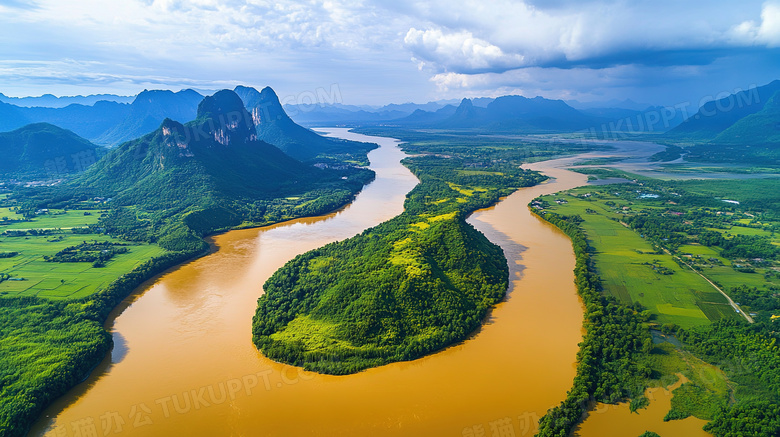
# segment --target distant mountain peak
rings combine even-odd
[[[477,111],[471,100],[472,99],[464,98],[459,105],[456,110],[453,116],[453,121],[458,120],[461,122],[467,119],[472,120],[478,116]]]
[[[155,99],[159,99],[170,98],[176,96],[191,96],[199,99],[203,97],[195,91],[190,89],[186,89],[176,92],[169,90],[149,90],[145,89],[145,90],[138,94],[135,99],[133,103],[139,103],[145,101],[154,101]]]
[[[257,126],[266,121],[274,121],[285,120],[289,118],[282,106],[277,95],[273,89],[267,86],[261,90],[259,97],[252,110],[253,120]]]
[[[269,86],[266,86],[260,91],[261,97],[265,97],[266,99],[276,101],[274,102],[279,103],[279,100],[277,95],[273,89]]]
[[[242,100],[233,90],[222,90],[211,96],[205,97],[198,107],[197,116],[198,124],[198,130],[214,137],[215,141],[225,146],[237,143],[244,143],[257,140],[256,128],[253,118],[246,109]]]

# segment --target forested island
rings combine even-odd
[[[535,184],[544,179],[541,175],[523,170],[509,162],[470,169],[468,165],[474,159],[490,162],[478,154],[444,157],[430,155],[408,158],[404,162],[421,181],[407,196],[404,214],[348,240],[331,244],[297,257],[274,274],[265,285],[265,293],[259,300],[253,324],[254,343],[270,358],[324,373],[346,374],[395,361],[410,360],[464,339],[480,325],[490,307],[504,298],[508,285],[508,267],[502,251],[465,221],[468,213],[489,206],[518,188]]]

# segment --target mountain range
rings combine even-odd
[[[234,91],[243,101],[255,124],[258,139],[274,145],[295,159],[306,161],[313,159],[323,154],[330,156],[353,152],[358,144],[338,139],[323,137],[295,123],[287,114],[274,90],[269,87],[264,88],[258,92],[255,88],[239,86]],[[370,150],[364,144],[365,151]]]
[[[463,99],[459,106],[447,105],[435,111],[417,110],[407,117],[383,122],[386,126],[435,129],[465,129],[506,133],[547,133],[580,131],[602,136],[608,136],[618,133],[632,133],[665,131],[683,121],[683,113],[672,108],[660,107],[647,107],[642,110],[637,110],[622,108],[594,108],[578,110],[561,100],[552,100],[539,97],[529,98],[513,95],[486,100],[482,99],[479,105],[470,99]]]
[[[22,107],[0,102],[0,131],[9,131],[31,123],[46,122],[71,131],[91,141],[101,145],[114,146],[124,141],[135,138],[156,129],[166,117],[182,122],[187,122],[194,117],[198,102],[204,97],[190,89],[175,93],[168,91],[145,91],[136,96],[131,104],[100,100],[90,106],[81,104],[71,104],[63,108],[41,107]]]
[[[716,139],[721,133],[746,116],[759,112],[780,87],[780,80],[769,84],[706,103],[695,115],[684,121],[683,111],[665,107],[648,107],[630,100],[589,103],[545,99],[541,97],[504,96],[496,98],[463,99],[460,103],[445,100],[420,104],[392,104],[379,107],[332,104],[291,104],[283,106],[270,88],[259,91],[251,87],[237,86],[234,91],[241,97],[252,116],[256,117],[258,137],[279,147],[298,159],[306,160],[314,157],[309,145],[319,143],[316,149],[323,150],[336,146],[334,142],[325,140],[298,125],[315,126],[393,126],[415,128],[472,129],[514,133],[537,133],[594,130],[598,133],[623,132],[668,131],[664,138],[674,141],[733,141],[730,133]],[[106,95],[66,97],[59,98],[49,95],[32,98],[9,98],[0,94],[0,131],[9,131],[31,123],[46,122],[71,131],[97,144],[113,146],[153,131],[166,118],[184,123],[192,119],[203,96],[192,89],[176,92],[157,90],[141,92],[129,103],[122,103],[121,96]],[[90,105],[72,103],[63,107],[22,107],[36,103],[58,106],[70,102],[94,103]],[[102,96],[115,101],[97,100]],[[284,138],[278,131],[288,131]]]
[[[135,98],[135,96],[121,96],[113,94],[99,94],[83,96],[63,96],[59,97],[51,94],[46,94],[34,97],[10,97],[0,93],[0,101],[22,107],[39,107],[62,108],[72,104],[78,104],[90,106],[99,101],[110,101],[120,103],[131,103]]]
[[[186,122],[194,119],[197,113],[197,108],[204,96],[195,91],[187,89],[175,93],[167,90],[159,90],[145,91],[139,94],[130,106],[126,116],[117,124],[101,134],[95,141],[100,144],[115,145],[141,136],[158,128],[161,122],[166,118],[182,122]]]
[[[477,129],[498,132],[518,132],[531,133],[555,131],[574,131],[592,128],[604,123],[606,119],[588,115],[576,110],[560,100],[551,100],[540,97],[530,98],[519,96],[503,96],[493,100],[484,107],[476,106],[471,99],[463,99],[457,107],[446,106],[434,112],[418,110],[409,116],[389,123],[393,125],[446,129]]]
[[[193,120],[210,123],[236,124],[236,128],[244,126],[244,136],[258,140],[262,145],[250,150],[254,152],[272,144],[275,148],[264,151],[271,158],[280,151],[292,158],[281,164],[283,168],[293,170],[303,168],[299,161],[317,160],[319,167],[344,166],[344,161],[365,162],[365,154],[376,146],[331,138],[326,138],[298,125],[287,116],[275,92],[269,86],[260,91],[249,87],[239,86],[231,93],[241,105],[232,107],[227,111],[208,111],[217,115],[207,117],[208,102],[213,101],[212,97],[205,98],[193,90],[174,92],[162,90],[141,92],[130,105],[101,101],[92,106],[72,104],[64,108],[22,108],[0,102],[0,111],[7,116],[0,118],[7,125],[22,125],[26,126],[3,134],[5,147],[15,149],[7,155],[15,158],[4,160],[2,174],[23,174],[31,177],[54,176],[83,170],[104,154],[102,149],[73,132],[47,123],[30,123],[31,119],[44,118],[97,138],[99,143],[115,144],[132,143],[111,155],[97,167],[107,167],[101,182],[117,191],[127,189],[122,184],[143,180],[149,169],[137,167],[145,160],[139,160],[140,150],[156,149],[149,145],[160,143],[144,136],[156,133],[163,127],[169,132],[199,133],[203,138],[206,131],[194,130],[181,123]],[[262,183],[264,193],[276,183],[291,178],[265,169],[254,169],[273,178]],[[92,154],[89,162],[83,160],[73,163],[74,146],[84,150],[83,144],[90,144],[89,148],[98,152]],[[219,164],[221,159],[233,159],[227,154],[222,154],[211,159],[208,164]],[[160,149],[158,154],[169,163],[177,159]],[[176,152],[186,155],[194,152],[188,147]],[[192,144],[195,149],[202,146],[202,138]],[[49,150],[41,146],[44,140],[51,142]],[[135,159],[123,159],[118,156],[131,154]],[[221,101],[227,98],[223,91],[218,93]],[[37,147],[26,147],[32,140]],[[95,180],[88,185],[97,186],[99,181]],[[14,153],[28,161],[21,162]],[[115,159],[123,162],[116,165]]]
[[[322,177],[322,170],[306,165],[284,153],[278,148],[259,139],[253,119],[236,93],[228,89],[202,99],[198,106],[194,120],[185,124],[166,118],[154,131],[111,150],[104,158],[72,183],[78,186],[95,187],[124,204],[150,204],[145,199],[155,199],[161,208],[167,204],[193,204],[205,201],[203,197],[230,198],[242,197],[265,198],[308,183]]]
[[[167,249],[179,251],[202,250],[206,247],[201,237],[214,231],[228,229],[243,222],[262,223],[329,211],[346,203],[374,176],[371,170],[350,166],[337,169],[321,168],[305,164],[259,138],[255,118],[247,111],[241,98],[233,90],[223,90],[201,99],[193,122],[183,123],[166,118],[156,130],[137,139],[125,142],[109,151],[106,156],[60,189],[59,198],[111,197],[113,209],[101,224],[107,232],[126,238],[156,242]],[[355,146],[358,154],[371,149],[362,143],[347,143]],[[302,199],[291,205],[285,205],[284,198]],[[146,219],[139,219],[136,211],[142,211]]]

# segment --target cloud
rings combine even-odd
[[[771,53],[758,56],[752,53],[746,53],[736,58],[721,58],[708,65],[680,65],[650,66],[638,64],[627,64],[596,69],[583,67],[566,68],[548,67],[528,67],[499,72],[468,74],[450,72],[434,74],[430,82],[436,87],[439,98],[452,98],[489,96],[493,97],[510,94],[521,95],[528,97],[541,96],[558,99],[588,101],[623,100],[627,98],[652,104],[673,105],[681,104],[687,108],[697,108],[699,104],[712,99],[717,95],[726,95],[741,89],[762,85],[776,78],[776,72],[780,70],[780,48]]]
[[[615,65],[639,63],[653,66],[655,62],[685,64],[684,54],[689,54],[695,64],[709,63],[721,55],[724,49],[733,50],[745,44],[735,42],[732,29],[739,20],[759,11],[760,4],[754,1],[736,3],[720,0],[706,2],[683,2],[668,0],[649,2],[628,2],[613,0],[600,0],[541,2],[495,0],[489,3],[477,0],[457,2],[433,0],[422,6],[407,6],[429,23],[427,27],[411,27],[404,42],[416,60],[438,72],[446,71],[468,73],[477,65],[484,71],[504,71],[521,66],[602,68]],[[768,41],[780,35],[780,8],[767,4],[762,11],[763,22],[753,31]],[[453,42],[471,39],[478,42],[479,46],[489,47],[494,56],[479,56],[460,49]]]
[[[483,40],[474,37],[470,32],[464,31],[444,34],[441,30],[427,30],[423,31],[411,28],[407,33],[404,39],[405,46],[410,49],[415,57],[422,59],[424,64],[429,63],[435,68],[447,67],[459,71],[480,72],[496,69],[507,69],[522,66],[524,56],[516,54],[506,54],[498,47]]]
[[[0,0],[0,11],[4,8],[11,9],[11,8],[18,9],[37,9],[38,7],[37,3],[33,1],[8,0],[7,0]]]
[[[760,24],[756,24],[754,20],[744,21],[732,29],[734,40],[738,43],[758,45],[765,45],[769,47],[780,47],[780,3],[772,3],[768,2],[763,5]]]
[[[689,76],[709,84],[716,72],[728,78],[753,77],[756,82],[776,75],[777,62],[770,62],[780,44],[780,0],[765,3],[761,0],[660,0],[636,2],[621,0],[427,0],[128,0],[64,2],[60,0],[37,0],[29,9],[19,0],[0,0],[0,74],[1,92],[55,92],[69,84],[79,89],[66,92],[115,91],[130,93],[149,83],[215,88],[231,82],[276,87],[287,93],[339,84],[346,102],[354,95],[357,103],[385,103],[389,100],[416,100],[456,93],[468,94],[510,91],[555,94],[635,92],[644,85],[666,80],[670,87],[690,87]]]

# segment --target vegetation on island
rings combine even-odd
[[[520,187],[536,184],[543,179],[538,174],[520,169],[517,158],[497,160],[475,147],[452,147],[447,156],[426,153],[403,161],[421,181],[407,196],[404,213],[348,240],[330,244],[297,257],[274,274],[266,283],[253,322],[253,339],[258,348],[270,358],[324,373],[346,374],[395,361],[414,359],[464,339],[480,325],[490,307],[504,298],[508,285],[508,268],[503,252],[464,220],[471,211],[488,206]],[[418,152],[427,145],[405,145],[407,151]]]

